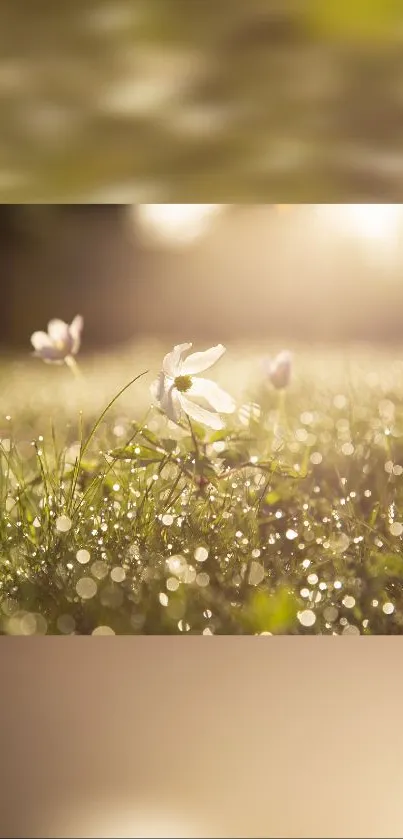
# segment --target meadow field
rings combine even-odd
[[[344,634],[398,634],[403,631],[402,487],[403,483],[403,351],[360,346],[341,349],[293,347],[293,368],[289,387],[277,390],[267,378],[261,360],[282,348],[259,344],[231,344],[211,376],[236,400],[236,411],[225,418],[225,428],[217,431],[197,423],[172,423],[154,403],[149,390],[170,347],[152,342],[80,359],[81,377],[76,379],[65,366],[48,365],[28,355],[2,359],[0,399],[1,474],[0,575],[1,625],[2,634]],[[137,376],[105,412],[108,404]]]

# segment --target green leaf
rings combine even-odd
[[[112,450],[111,455],[114,459],[131,460],[135,461],[139,464],[160,462],[165,456],[165,452],[159,451],[150,447],[133,444],[128,446]]]
[[[192,420],[191,423],[193,432],[196,438],[200,440],[204,440],[206,435],[206,427]],[[189,431],[190,433],[190,428]]]
[[[225,467],[231,467],[240,466],[249,463],[249,454],[248,450],[243,447],[241,448],[237,448],[234,443],[234,447],[226,449],[220,454],[220,458],[223,462]]]
[[[253,632],[271,632],[274,634],[287,632],[291,628],[295,621],[298,609],[296,597],[285,588],[280,588],[274,593],[270,593],[264,590],[258,590],[253,593],[245,609],[243,617],[247,627]]]
[[[298,478],[301,479],[306,477],[307,471],[303,469],[299,471],[286,464],[273,459],[274,460],[258,462],[256,466],[264,471],[280,475],[286,477]]]
[[[138,433],[148,442],[157,448],[160,444],[158,437],[149,429],[144,427],[140,425],[138,429]]]
[[[176,440],[170,439],[165,439],[165,438],[161,440],[161,445],[165,450],[167,452],[171,453],[175,451],[178,447],[178,443]]]
[[[375,577],[395,577],[403,579],[403,556],[399,554],[387,554],[374,551],[368,557],[366,561],[366,569],[369,575]]]
[[[375,524],[379,513],[380,507],[379,502],[376,502],[372,510],[369,523],[372,528]]]
[[[80,463],[80,471],[84,472],[85,473],[92,473],[98,469],[99,467],[99,460],[97,459],[93,459],[91,460],[82,460]]]
[[[272,491],[267,494],[264,500],[267,505],[271,506],[276,504],[281,500],[281,496],[278,492],[274,491]]]
[[[215,442],[227,442],[229,438],[227,433],[225,429],[223,430],[217,431],[212,433],[209,437],[209,443],[211,444]]]
[[[209,460],[205,457],[196,460],[195,467],[196,465],[196,472],[199,476],[204,475],[202,476],[207,477],[210,479],[217,479],[217,474],[214,467]]]

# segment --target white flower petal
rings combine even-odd
[[[173,379],[179,375],[180,375],[182,366],[182,357],[186,351],[187,351],[192,347],[192,343],[183,343],[185,344],[176,345],[173,350],[164,357],[162,367],[164,373],[168,376]]]
[[[183,409],[188,416],[196,421],[208,426],[215,430],[220,430],[224,427],[224,423],[219,415],[206,410],[195,404],[189,399],[185,397],[183,393],[179,393],[178,396],[180,403]]]
[[[72,340],[71,353],[74,355],[78,353],[80,347],[81,341],[81,335],[84,323],[82,315],[77,315],[73,320],[69,328],[70,336]]]
[[[32,335],[30,340],[33,346],[36,351],[40,352],[43,348],[51,346],[51,342],[49,336],[46,332],[42,331],[35,331]]]
[[[71,342],[70,333],[70,327],[66,323],[59,319],[52,319],[48,325],[48,333],[52,343],[62,343],[70,346]]]
[[[64,361],[66,355],[64,349],[61,350],[53,345],[47,333],[43,332],[35,332],[31,337],[31,342],[35,349],[34,355],[48,362],[56,362],[60,363]]]
[[[262,368],[264,373],[268,376],[270,376],[272,372],[273,364],[272,359],[268,357],[262,359]]]
[[[274,360],[274,365],[277,366],[290,365],[292,362],[292,353],[286,350],[279,353]]]
[[[231,396],[214,382],[203,378],[198,377],[193,379],[191,388],[186,394],[191,398],[195,397],[205,399],[215,411],[226,413],[234,413],[236,406],[235,402]]]
[[[220,344],[202,352],[193,353],[186,358],[182,365],[181,372],[182,375],[193,375],[206,370],[218,361],[226,351],[226,348]]]
[[[181,405],[180,402],[179,395],[175,388],[171,387],[169,389],[165,389],[162,395],[160,403],[162,409],[170,420],[177,423],[180,417],[180,409]]]
[[[34,355],[48,362],[63,363],[66,357],[65,353],[52,346],[47,347],[43,347],[40,351],[35,351]]]
[[[163,397],[165,381],[164,373],[161,372],[158,377],[150,386],[150,391],[153,399],[160,403]]]
[[[53,348],[44,349],[41,354],[38,353],[34,354],[40,356],[42,360],[46,363],[60,365],[64,364],[66,357],[64,353],[62,354],[57,350]]]
[[[288,351],[281,351],[272,362],[269,374],[270,381],[276,388],[280,389],[284,388],[289,384],[291,375],[292,365],[292,354]]]

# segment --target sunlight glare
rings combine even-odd
[[[398,204],[352,204],[346,206],[345,210],[348,222],[357,234],[366,238],[374,238],[379,239],[392,238],[396,234],[401,216],[401,206]]]
[[[79,806],[74,808],[74,813],[60,812],[54,815],[45,827],[45,836],[53,836],[90,837],[94,839],[101,837],[105,839],[142,839],[182,839],[186,837],[211,835],[206,825],[202,826],[194,816],[185,818],[177,817],[171,810],[167,812],[162,804],[153,806],[145,803],[140,804],[117,806],[115,813],[112,805],[103,811],[97,813],[96,819]]]
[[[330,220],[346,232],[365,240],[390,241],[396,237],[402,218],[401,204],[351,204],[335,205],[317,205],[321,216]]]
[[[138,204],[137,209],[137,215],[143,227],[157,240],[186,244],[193,242],[207,230],[214,216],[219,212],[223,205],[217,204]]]

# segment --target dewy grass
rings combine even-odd
[[[69,509],[74,498],[74,496],[79,472],[82,464],[82,460],[85,453],[100,424],[112,406],[123,393],[134,383],[149,371],[145,371],[137,376],[122,388],[114,398],[110,401],[93,426],[85,442],[82,441],[82,423],[80,427],[80,450],[74,466],[73,479],[71,483],[71,491],[69,503]]]
[[[403,625],[403,365],[386,357],[376,366],[371,357],[358,358],[338,375],[326,362],[321,374],[313,354],[296,359],[292,379],[280,377],[277,364],[275,382],[263,377],[252,356],[237,394],[236,409],[219,422],[220,415],[206,410],[208,426],[181,412],[174,423],[165,414],[179,408],[159,389],[160,407],[145,405],[150,379],[140,372],[94,417],[90,398],[98,396],[99,380],[84,377],[86,393],[71,376],[71,390],[88,397],[80,415],[80,433],[60,407],[49,420],[39,401],[29,408],[29,385],[12,400],[27,403],[12,418],[0,419],[0,627],[2,634],[281,634],[402,634]],[[228,360],[226,384],[237,383],[242,370],[241,357]],[[230,397],[222,390],[221,403],[230,407]],[[48,391],[38,388],[42,400],[49,399]],[[209,385],[211,399],[218,393]],[[199,353],[194,365],[203,363]]]

